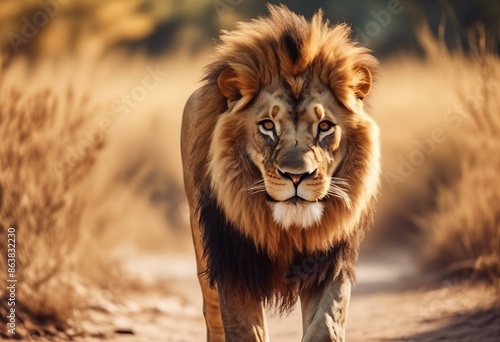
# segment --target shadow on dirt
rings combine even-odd
[[[500,306],[491,308],[471,311],[458,314],[449,318],[444,325],[436,329],[398,340],[400,341],[413,342],[458,341],[462,342],[471,341],[491,342],[500,340]]]

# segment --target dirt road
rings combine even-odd
[[[460,285],[451,281],[443,282],[430,287],[428,280],[417,277],[408,260],[390,254],[385,256],[362,256],[358,269],[358,283],[353,292],[348,319],[347,340],[352,342],[373,341],[478,341],[491,342],[500,340],[500,309],[492,309],[492,303],[498,299],[498,293],[490,287]],[[201,297],[191,256],[179,257],[152,257],[148,259],[136,260],[130,265],[132,269],[140,264],[142,272],[139,276],[161,285],[146,289],[131,291],[123,294],[122,304],[105,312],[95,312],[95,318],[102,323],[89,325],[89,329],[101,338],[95,338],[91,341],[102,341],[102,337],[106,340],[119,342],[146,341],[158,341],[185,342],[204,341],[205,329],[201,309]],[[302,331],[300,310],[296,309],[287,317],[269,317],[270,341],[277,342],[300,341]]]

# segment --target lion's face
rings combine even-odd
[[[338,220],[332,216],[332,207],[337,213],[350,211],[354,217],[362,207],[352,204],[359,202],[359,198],[372,198],[376,190],[379,171],[378,162],[378,129],[376,124],[363,110],[362,97],[350,96],[351,101],[342,100],[314,73],[305,73],[293,80],[281,80],[272,82],[246,98],[239,89],[229,88],[233,75],[223,72],[219,80],[219,87],[228,101],[227,111],[218,117],[211,148],[210,172],[212,179],[212,188],[218,192],[220,202],[234,222],[244,222],[250,230],[258,216],[251,216],[252,205],[256,206],[257,201],[264,202],[275,224],[284,229],[318,227]],[[368,86],[363,88],[365,93],[369,90]]]
[[[224,34],[214,62],[210,64],[205,75],[207,82],[205,107],[216,111],[217,115],[200,114],[199,129],[195,134],[204,137],[208,133],[211,141],[209,151],[201,142],[194,153],[207,162],[199,163],[197,174],[201,185],[206,178],[210,183],[200,198],[214,197],[230,223],[261,246],[267,246],[271,235],[276,243],[271,252],[276,253],[280,242],[286,240],[299,249],[305,246],[310,250],[321,249],[351,233],[370,212],[377,191],[380,168],[379,134],[377,125],[364,109],[364,101],[370,90],[379,63],[365,48],[360,47],[350,40],[350,30],[343,24],[327,30],[319,17],[309,24],[302,18],[292,26],[279,14],[276,19],[282,24],[277,25],[274,19],[261,21],[259,25],[243,25],[234,32]],[[305,227],[314,230],[318,237],[301,232]]]
[[[334,174],[344,155],[342,131],[343,119],[346,109],[339,105],[330,90],[315,82],[310,88],[304,90],[297,99],[286,85],[266,88],[260,92],[251,106],[245,110],[248,141],[247,148],[251,160],[259,168],[262,178],[248,189],[253,192],[266,191],[267,200],[273,212],[273,219],[285,229],[294,225],[308,227],[320,221],[324,208],[321,202],[331,196],[336,196],[344,199],[348,205],[348,197],[343,188],[345,184],[342,179],[336,178]]]

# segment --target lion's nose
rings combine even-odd
[[[297,185],[302,181],[307,178],[313,177],[315,175],[316,171],[301,173],[301,174],[287,172],[278,169],[279,174],[284,178],[286,178],[291,179],[294,184]]]

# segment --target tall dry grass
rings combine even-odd
[[[101,324],[86,324],[101,318],[98,314],[119,306],[126,291],[154,280],[157,274],[182,267],[174,263],[154,268],[145,263],[151,254],[193,253],[181,184],[180,151],[178,146],[182,108],[191,90],[196,87],[199,67],[193,68],[192,63],[180,58],[156,60],[143,56],[134,57],[117,54],[94,65],[76,58],[64,59],[55,65],[50,61],[30,65],[22,59],[9,63],[0,76],[0,202],[0,237],[6,237],[6,230],[13,225],[17,231],[17,322],[16,337],[26,339],[38,336],[48,336],[52,339],[66,340],[75,335],[102,335]],[[122,95],[141,85],[148,65],[153,68],[161,61],[161,69],[172,73],[162,82],[124,118],[113,116],[111,105]],[[115,127],[102,135],[106,143],[95,146],[76,158],[74,152],[100,124],[104,118],[111,118]],[[6,270],[6,238],[0,241],[0,270]],[[6,290],[1,287],[0,315],[7,315]],[[12,337],[2,324],[0,337]],[[121,73],[126,64],[128,73]]]
[[[472,58],[473,62],[480,66],[481,74],[480,86],[460,88],[461,105],[464,124],[464,129],[454,137],[452,143],[457,154],[448,156],[451,165],[458,164],[458,175],[455,179],[447,180],[438,183],[435,200],[436,206],[419,221],[419,225],[422,229],[424,250],[422,260],[424,267],[434,270],[438,269],[446,276],[461,273],[500,284],[500,127],[500,56],[487,52],[484,46]]]
[[[455,276],[460,273],[467,276],[496,282],[500,277],[500,175],[498,171],[500,166],[500,57],[488,48],[484,32],[480,30],[470,35],[471,52],[458,51],[452,52],[424,26],[419,33],[421,44],[426,54],[424,59],[406,55],[383,61],[383,75],[374,99],[375,116],[381,127],[384,171],[382,193],[377,212],[376,227],[368,237],[375,249],[385,243],[405,251],[410,250],[424,269],[445,276]],[[416,164],[402,176],[399,172],[403,160],[409,163],[410,157],[420,152],[424,157],[422,161]],[[423,144],[432,140],[432,134],[437,128],[445,137],[426,150]],[[395,184],[390,181],[388,175],[401,176]]]
[[[0,336],[6,337],[25,338],[36,336],[49,336],[67,339],[68,334],[78,334],[78,322],[77,309],[85,304],[81,290],[82,275],[77,268],[78,258],[74,253],[82,231],[82,213],[87,203],[79,191],[79,185],[89,175],[102,144],[92,146],[88,145],[85,153],[81,154],[79,159],[70,161],[67,155],[68,147],[77,146],[77,132],[89,117],[89,99],[85,97],[78,99],[69,89],[65,98],[58,98],[51,89],[41,90],[33,95],[25,96],[21,91],[0,82],[0,237],[0,269],[6,273],[7,240],[6,235],[7,229],[13,226],[16,230],[16,328],[16,335],[7,334],[7,324],[1,324]],[[8,293],[5,286],[0,289],[0,315],[5,318],[10,308],[7,304]],[[5,76],[0,73],[0,80]]]

